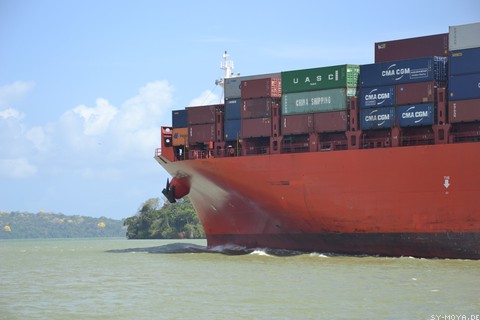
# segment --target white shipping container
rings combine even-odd
[[[473,23],[469,24],[454,26],[449,26],[449,51],[480,47],[480,23]]]

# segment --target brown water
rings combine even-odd
[[[480,261],[399,258],[327,256],[319,254],[276,256],[259,251],[243,255],[230,255],[203,252],[187,253],[188,243],[204,246],[206,241],[170,241],[152,240],[138,241],[119,239],[60,239],[56,240],[0,240],[0,319],[403,319],[480,319]],[[151,248],[150,253],[138,249],[122,251],[130,248]]]

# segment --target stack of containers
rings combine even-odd
[[[450,27],[450,31],[449,78],[449,119],[450,123],[472,122],[480,121],[480,23],[470,24]]]
[[[383,62],[360,66],[360,93],[359,97],[360,113],[360,126],[362,130],[381,129],[388,129],[398,125],[402,127],[413,127],[434,125],[435,90],[438,86],[442,86],[446,83],[447,57],[433,56],[429,57]]]
[[[281,132],[283,136],[306,134],[316,132],[320,133],[333,132],[345,132],[348,128],[348,115],[347,110],[349,98],[356,95],[358,83],[359,65],[342,65],[325,67],[282,72],[282,103]]]
[[[267,74],[229,78],[225,79],[224,91],[225,99],[224,133],[224,140],[232,142],[240,138],[241,138],[242,132],[242,81],[270,78],[277,78],[281,75],[278,73],[271,74]]]
[[[272,111],[275,105],[280,103],[281,93],[281,79],[272,77],[270,78],[265,78],[246,80],[241,82],[241,133],[242,138],[251,138],[270,137],[272,134]]]
[[[189,145],[202,144],[209,144],[215,140],[216,135],[216,115],[218,110],[223,110],[224,106],[223,104],[217,104],[215,105],[195,106],[187,107],[188,129],[188,141]]]
[[[175,147],[183,146],[184,148],[188,143],[188,127],[187,112],[186,108],[181,110],[172,110],[172,145]]]

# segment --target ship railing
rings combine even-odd
[[[155,151],[155,157],[157,157],[161,156],[162,152],[162,149],[160,148],[156,148]]]

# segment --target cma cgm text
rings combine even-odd
[[[394,66],[390,66],[387,70],[383,70],[382,72],[382,76],[392,76],[408,74],[410,73],[410,68],[391,69],[389,69],[395,66],[396,65],[392,65]]]
[[[365,116],[365,120],[366,122],[373,121],[377,121],[390,120],[390,115],[388,114],[382,114],[378,115],[369,115]]]
[[[390,93],[381,93],[377,94],[369,94],[365,95],[365,100],[369,100],[384,99],[390,99]]]
[[[429,115],[428,111],[418,111],[414,112],[406,112],[402,113],[402,117],[403,119],[410,118],[415,118],[428,117]]]

